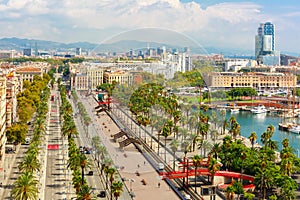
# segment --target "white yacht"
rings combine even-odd
[[[293,133],[300,134],[300,125],[296,125],[292,126],[289,128],[288,129],[289,132]]]
[[[255,107],[252,108],[254,109],[251,109],[251,111],[253,114],[257,114],[266,113],[267,111],[267,110],[264,105],[259,105]]]
[[[230,109],[231,113],[238,113],[240,111],[239,108],[232,108]]]

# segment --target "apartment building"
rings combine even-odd
[[[127,71],[116,69],[114,70],[106,70],[103,75],[104,75],[104,82],[112,84],[114,81],[118,83],[119,84],[132,85],[133,83],[133,75]]]
[[[43,73],[47,73],[50,67],[51,66],[47,63],[43,62],[28,62],[21,65],[18,65],[16,68],[16,73],[21,75],[22,81],[27,80],[31,82],[32,82],[35,75],[42,77],[43,75]]]
[[[72,73],[71,78],[71,87],[77,90],[86,90],[84,91],[91,90],[95,90],[97,86],[102,84],[103,82],[103,71],[104,71],[102,67],[95,65],[72,65],[71,72]]]
[[[297,77],[290,73],[278,73],[256,72],[246,73],[226,72],[213,72],[209,73],[203,74],[203,77],[208,87],[213,88],[225,88],[231,89],[229,88],[244,87],[249,87],[257,89],[280,88],[285,88],[296,87]]]
[[[5,148],[6,141],[7,141],[5,133],[6,127],[6,78],[2,73],[0,76],[0,169],[3,169],[4,162]]]
[[[7,77],[6,88],[6,99],[7,103],[6,110],[6,126],[9,127],[14,123],[16,122],[17,118],[17,94],[22,91],[22,81],[20,75],[11,75],[11,73],[6,76]]]

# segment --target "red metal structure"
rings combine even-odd
[[[184,158],[184,161],[179,163],[179,168],[180,168],[184,169],[181,171],[161,172],[160,174],[162,177],[162,179],[169,179],[186,178],[190,176],[195,176],[195,174],[199,175],[200,176],[211,176],[211,174],[208,169],[209,159],[209,157],[207,161],[202,161],[200,166],[197,170],[197,174],[192,161],[188,161],[188,159]],[[249,175],[239,173],[235,172],[225,171],[218,171],[213,175],[215,176],[219,176],[232,178],[241,179],[249,181],[249,184],[243,186],[244,189],[254,189],[255,185],[253,184],[254,180],[254,177]],[[221,184],[222,186],[226,188],[228,186],[232,184],[233,183],[229,184]],[[186,184],[188,187],[188,179],[186,179]]]

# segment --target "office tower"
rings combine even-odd
[[[26,48],[24,49],[23,50],[23,55],[26,56],[32,56],[32,49],[30,48]]]
[[[81,56],[82,52],[82,49],[80,48],[76,48],[76,54],[77,56]]]
[[[269,22],[265,22],[267,23],[261,23],[257,30],[257,34],[255,37],[255,56],[258,63],[262,63],[264,55],[265,56],[274,56],[275,54],[275,36],[274,25],[271,23]],[[277,63],[276,61],[275,65]]]

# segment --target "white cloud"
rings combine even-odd
[[[183,33],[190,33],[192,37],[203,43],[210,44],[228,45],[232,44],[238,46],[252,45],[254,36],[259,23],[264,22],[266,18],[274,18],[262,12],[262,7],[254,3],[223,3],[209,6],[204,10],[199,3],[192,2],[184,3],[178,0],[69,0],[9,0],[5,3],[0,3],[0,26],[9,28],[0,30],[0,36],[6,36],[10,33],[12,36],[37,38],[42,39],[51,39],[57,41],[73,42],[74,41],[83,41],[98,42],[105,39],[96,37],[109,37],[112,33],[116,34],[122,31],[151,27],[177,31]]]

